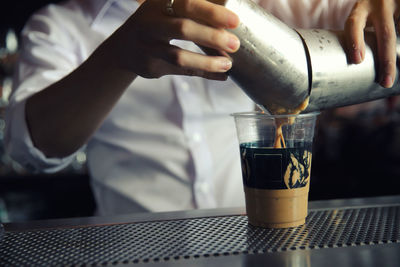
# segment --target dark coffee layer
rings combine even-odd
[[[311,166],[311,143],[300,143],[295,145],[295,147],[285,148],[262,147],[262,144],[258,143],[242,143],[240,146],[243,180],[244,185],[248,187],[262,189],[285,189],[300,188],[306,186],[309,181]]]

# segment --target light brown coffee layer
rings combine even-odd
[[[272,228],[282,228],[299,226],[299,225],[304,224],[308,209],[308,201],[309,183],[305,187],[292,189],[279,189],[275,190],[263,189],[257,189],[244,186],[245,195],[247,216],[250,224],[257,226]]]

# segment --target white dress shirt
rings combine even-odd
[[[129,86],[97,132],[91,137],[86,147],[88,168],[99,212],[103,215],[141,211],[166,211],[205,208],[244,206],[244,201],[239,156],[239,148],[233,119],[229,113],[253,110],[255,104],[230,80],[224,82],[207,80],[201,78],[169,75],[158,79],[146,79],[139,77]],[[138,7],[137,1],[129,0],[71,0],[61,5],[49,5],[33,15],[22,33],[22,48],[14,82],[15,86],[7,112],[6,147],[11,156],[30,171],[54,172],[66,167],[71,161],[74,155],[64,158],[47,158],[43,153],[33,146],[25,119],[25,102],[28,97],[60,79],[80,65],[93,51],[104,40],[128,18]],[[342,28],[353,1],[328,0],[308,1],[270,0],[259,3],[290,25],[299,27],[332,28]],[[175,41],[177,45],[193,50],[200,50],[190,42]]]

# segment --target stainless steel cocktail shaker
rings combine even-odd
[[[344,48],[344,36],[343,32],[316,29],[308,30],[292,29],[250,0],[225,0],[223,5],[237,14],[241,22],[239,26],[231,31],[238,36],[241,42],[241,47],[237,52],[232,54],[233,66],[229,73],[230,77],[243,89],[250,98],[258,104],[267,107],[273,105],[293,109],[299,106],[306,98],[310,96],[309,104],[305,112],[349,105],[400,94],[400,89],[397,76],[393,87],[388,89],[380,86],[377,81],[376,43],[374,34],[366,32],[366,51],[364,61],[360,64],[349,64]],[[396,53],[400,52],[400,42]]]
[[[311,84],[310,102],[305,112],[343,106],[365,102],[390,96],[400,94],[400,86],[398,82],[398,70],[393,88],[385,88],[379,85],[378,81],[377,50],[375,33],[369,32],[365,32],[366,47],[365,60],[360,64],[349,64],[344,49],[344,33],[322,30],[298,30],[305,42],[309,57]],[[400,54],[400,44],[398,39],[396,52],[398,58]]]

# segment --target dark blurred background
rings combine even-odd
[[[392,98],[349,107],[322,112],[318,120],[313,156],[311,185],[310,190],[310,200],[378,196],[400,194],[400,113],[397,96]],[[0,13],[0,222],[11,222],[44,219],[90,216],[94,214],[95,206],[86,169],[86,156],[84,152],[79,153],[71,166],[59,173],[48,175],[41,175],[29,173],[9,158],[3,149],[4,110],[8,102],[8,97],[11,91],[13,68],[18,56],[19,34],[30,15],[36,10],[48,3],[61,2],[56,0],[6,0],[1,4]]]

